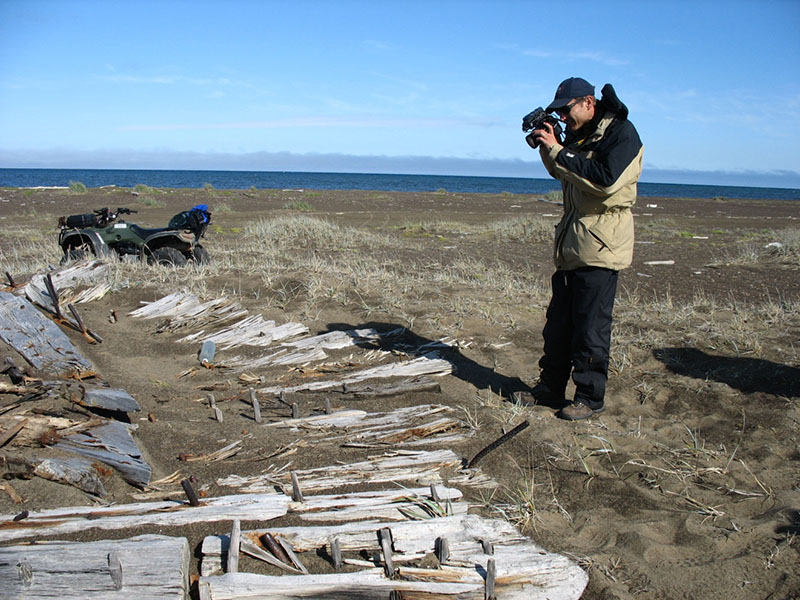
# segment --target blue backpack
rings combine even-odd
[[[204,231],[207,226],[211,221],[211,214],[208,210],[208,205],[201,204],[193,207],[189,210],[179,213],[172,217],[168,225],[168,229],[188,229],[195,233],[200,231]]]

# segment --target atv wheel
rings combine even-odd
[[[199,245],[196,245],[193,250],[193,259],[196,264],[201,265],[209,264],[211,260],[209,253],[205,248]]]
[[[155,250],[148,256],[147,261],[149,265],[159,264],[160,265],[178,267],[186,265],[187,261],[186,257],[177,249],[170,247],[163,247]]]
[[[86,250],[82,249],[77,249],[73,248],[66,251],[60,262],[62,266],[72,262],[80,261],[86,258],[89,254]]]

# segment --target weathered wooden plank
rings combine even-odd
[[[343,392],[349,396],[357,398],[366,398],[385,397],[410,393],[418,393],[424,391],[440,392],[440,384],[429,377],[425,376],[423,377],[411,377],[405,378],[399,381],[386,383],[372,382],[355,383],[349,384]]]
[[[389,412],[371,413],[355,410],[339,411],[326,415],[319,415],[298,419],[289,419],[266,424],[271,427],[289,427],[303,431],[306,436],[324,436],[327,442],[338,442],[354,446],[407,445],[442,444],[445,440],[449,443],[460,441],[473,433],[465,423],[459,419],[442,416],[429,421],[429,417],[453,412],[452,408],[442,405],[429,405],[425,404],[399,408]]]
[[[175,500],[156,502],[147,502],[105,507],[70,507],[33,512],[24,521],[13,521],[14,515],[0,515],[0,542],[32,536],[41,537],[66,534],[93,529],[112,530],[131,527],[160,525],[177,526],[200,522],[229,521],[237,518],[252,521],[267,520],[286,515],[291,499],[282,493],[266,494],[242,494],[206,499],[197,507],[190,507],[187,502]]]
[[[287,393],[302,391],[313,391],[322,390],[345,386],[349,384],[370,379],[378,379],[396,377],[404,377],[426,375],[442,376],[452,372],[453,366],[449,361],[442,359],[434,352],[412,360],[378,366],[350,373],[337,380],[312,381],[293,386],[285,387],[274,386],[259,389],[259,393],[278,395],[282,392]]]
[[[82,385],[82,398],[76,402],[86,407],[126,412],[139,412],[141,409],[137,401],[124,389],[110,388],[86,385]]]
[[[375,491],[330,495],[306,496],[304,502],[290,502],[289,511],[306,521],[329,522],[368,520],[404,521],[414,518],[430,518],[429,507],[425,501],[430,488],[412,488],[406,489]],[[441,508],[451,514],[465,514],[470,507],[467,503],[456,501],[463,496],[459,490],[452,488],[438,487],[442,500]]]
[[[495,554],[491,557],[484,554],[477,543],[472,545],[477,549],[463,565],[444,565],[438,569],[425,569],[395,564],[396,577],[389,579],[382,568],[371,568],[356,572],[298,576],[284,575],[279,577],[241,573],[212,577],[201,577],[199,584],[207,598],[214,600],[288,600],[316,598],[337,599],[364,599],[387,598],[392,591],[400,592],[404,598],[429,598],[461,600],[483,600],[489,561],[493,562],[496,569],[494,581],[494,593],[499,600],[577,600],[582,594],[588,580],[586,573],[577,565],[566,557],[546,552],[529,541],[505,546],[495,546]]]
[[[355,463],[331,465],[312,469],[294,471],[299,480],[304,492],[316,491],[366,483],[370,484],[403,481],[412,481],[418,484],[429,483],[441,483],[440,469],[461,465],[461,459],[452,451],[447,449],[431,451],[399,451],[386,454]],[[282,472],[249,477],[233,475],[216,480],[221,485],[242,488],[243,491],[254,492],[263,491],[277,484],[282,486],[287,494],[291,493],[290,473]]]
[[[484,538],[506,543],[516,542],[525,539],[506,521],[491,522],[474,515],[461,514],[456,516],[433,518],[422,521],[399,521],[385,522],[373,520],[346,523],[341,525],[313,525],[250,530],[241,532],[241,539],[250,541],[253,546],[257,546],[263,535],[268,532],[275,538],[290,542],[295,552],[315,552],[322,547],[329,547],[336,539],[341,552],[359,553],[363,551],[371,553],[379,550],[376,532],[382,528],[391,526],[395,551],[401,555],[401,560],[409,556],[420,556],[433,551],[435,537],[445,535],[451,538],[472,539],[476,545]],[[204,538],[201,549],[202,556],[201,575],[222,574],[222,556],[228,552],[230,540],[229,535],[215,535]],[[457,501],[460,496],[456,491],[447,489],[444,494],[455,496],[446,501]],[[412,493],[409,497],[425,498]],[[425,492],[421,487],[417,492]]]
[[[181,600],[188,598],[190,549],[187,539],[154,535],[145,535],[127,539],[86,542],[40,542],[34,545],[23,545],[0,547],[0,579],[2,583],[2,596],[8,598],[53,598],[82,600],[94,598],[152,600],[170,598]],[[118,588],[115,584],[109,559],[110,554],[117,559],[121,568],[117,575],[122,585]],[[18,566],[21,562],[31,571],[29,585],[21,580]]]
[[[35,368],[57,375],[67,374],[76,371],[92,371],[92,364],[82,356],[62,330],[53,321],[43,316],[28,300],[0,290],[0,337],[24,357],[26,361]]]
[[[136,426],[113,420],[103,420],[103,424],[81,432],[62,437],[55,446],[107,464],[118,470],[126,480],[135,485],[143,487],[149,483],[151,476],[151,467],[144,459],[131,433]]]

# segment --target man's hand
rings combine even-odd
[[[534,136],[545,149],[549,151],[553,145],[557,144],[558,140],[555,135],[553,127],[550,123],[543,123],[543,129],[537,129],[533,132]]]

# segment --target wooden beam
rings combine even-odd
[[[23,545],[0,547],[0,579],[3,583],[3,596],[10,598],[58,598],[66,600],[113,598],[135,598],[139,600],[173,599],[184,600],[188,599],[190,550],[186,538],[155,535],[144,535],[128,539],[87,542],[40,542],[34,545]],[[30,574],[27,578],[20,574],[20,564],[25,565]]]
[[[23,521],[15,522],[12,515],[0,515],[0,541],[4,541],[34,536],[40,539],[50,536],[67,534],[94,529],[111,530],[134,527],[157,526],[180,526],[203,522],[228,521],[237,518],[243,520],[260,521],[273,519],[287,514],[290,498],[283,494],[247,494],[205,499],[198,507],[191,507],[187,502],[174,500],[137,503],[104,507],[70,507],[33,512]]]
[[[35,368],[56,375],[71,374],[74,370],[83,371],[92,371],[92,364],[83,357],[64,333],[52,320],[46,318],[25,298],[17,297],[9,293],[0,291],[0,337],[20,354]]]

